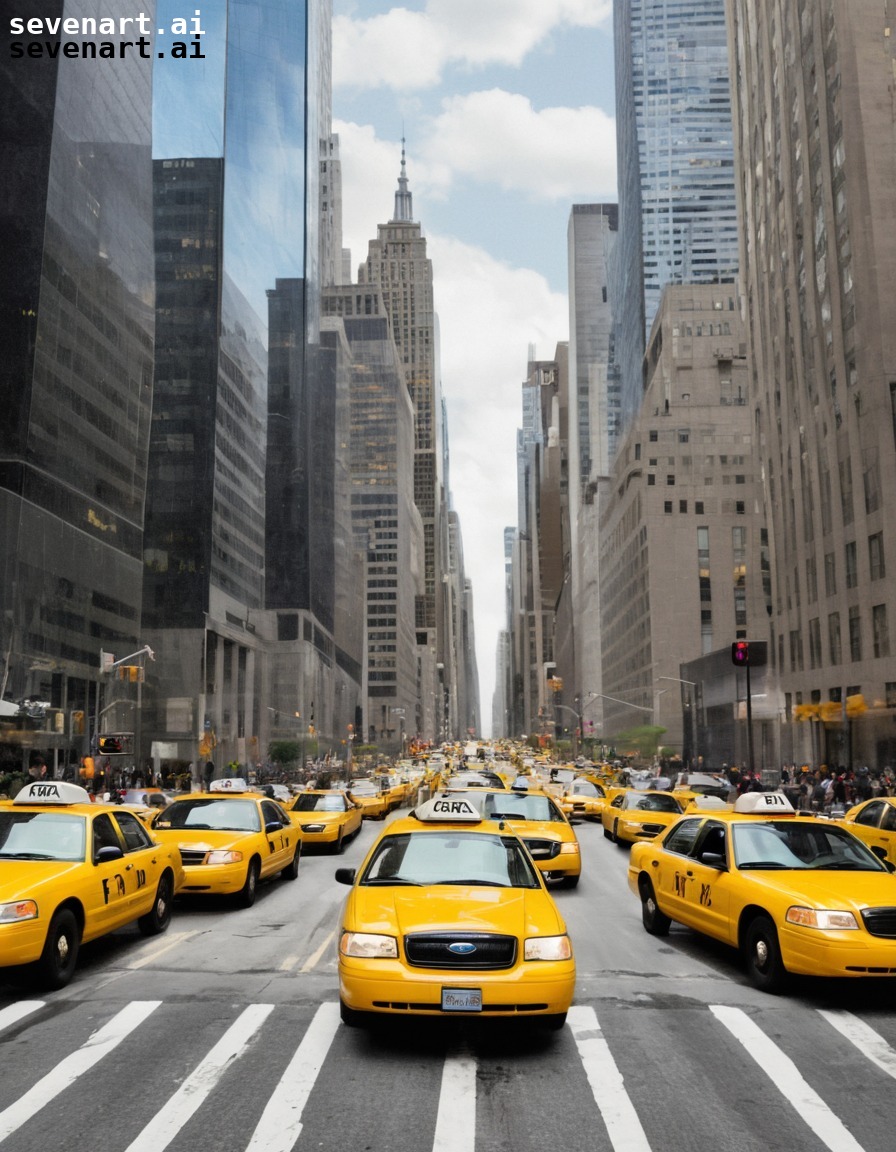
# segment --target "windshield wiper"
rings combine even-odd
[[[780,862],[772,861],[751,861],[737,865],[740,871],[753,869],[760,870],[806,870],[805,866],[799,865],[788,865]]]
[[[398,885],[421,886],[420,882],[405,878],[396,876],[397,877],[381,877],[369,879],[364,881],[365,885],[380,885],[387,886]]]
[[[0,857],[10,859],[33,860],[55,860],[59,858],[52,854],[32,852],[26,852],[10,853],[2,852]]]
[[[817,866],[812,870],[849,870],[872,871],[878,871],[863,862],[849,861],[831,861]]]
[[[507,883],[491,880],[480,879],[442,879],[431,882],[436,885],[462,885],[477,886],[504,887],[509,887]]]

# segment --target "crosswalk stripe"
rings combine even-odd
[[[477,1060],[466,1048],[460,1048],[455,1052],[447,1055],[444,1063],[433,1147],[433,1152],[473,1152],[475,1145],[476,1117],[476,1084]]]
[[[896,1080],[896,1052],[881,1035],[854,1015],[844,1010],[827,1010],[819,1009],[820,1014],[872,1062],[890,1076]]]
[[[793,1107],[797,1113],[831,1152],[863,1152],[862,1147],[837,1116],[805,1080],[792,1060],[759,1027],[743,1010],[729,1006],[709,1005],[710,1010],[741,1044]]]
[[[569,1010],[567,1019],[578,1049],[593,1095],[605,1124],[613,1147],[620,1152],[650,1152],[650,1145],[631,1100],[624,1087],[624,1081],[600,1029],[596,1014],[591,1007],[575,1006]]]
[[[170,1099],[129,1146],[126,1152],[163,1152],[185,1124],[202,1105],[232,1061],[239,1057],[269,1014],[273,1011],[274,1005],[251,1005],[242,1013]]]
[[[301,1132],[303,1111],[339,1027],[339,1009],[336,1003],[324,1003],[318,1009],[297,1050],[273,1092],[247,1147],[247,1152],[258,1152],[261,1148],[267,1152],[291,1152]]]
[[[19,1021],[45,1005],[44,1001],[21,1001],[4,1008],[0,1013],[0,1032],[11,1027]]]
[[[161,1001],[131,1002],[113,1017],[105,1026],[91,1036],[83,1046],[64,1059],[49,1073],[0,1114],[0,1142],[9,1136],[116,1047],[160,1005]]]

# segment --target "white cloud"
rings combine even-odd
[[[422,11],[399,7],[360,21],[343,15],[333,17],[333,85],[366,88],[388,87],[410,91],[437,85],[448,65],[475,68],[491,65],[519,66],[528,54],[556,30],[565,27],[599,27],[612,16],[612,0],[429,0]]]
[[[458,176],[493,182],[506,191],[522,191],[535,200],[571,200],[580,196],[615,199],[616,178],[615,120],[597,107],[566,108],[556,107],[537,111],[526,96],[495,89],[445,99],[441,111],[424,134],[423,151],[420,160],[422,184],[443,195]]]

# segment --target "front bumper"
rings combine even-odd
[[[232,894],[241,890],[246,882],[249,859],[248,857],[242,861],[233,864],[211,865],[184,865],[185,879],[179,894]]]
[[[778,929],[782,959],[786,969],[794,974],[831,977],[896,976],[896,940],[872,936],[864,930],[833,932],[802,928],[785,924]]]
[[[41,957],[46,938],[49,923],[38,915],[35,919],[0,925],[0,967],[16,966],[35,962]]]
[[[400,960],[359,960],[339,956],[340,996],[350,1009],[367,1012],[476,1017],[499,1017],[551,1015],[565,1013],[572,1002],[575,984],[575,961],[523,961],[511,969],[499,971],[488,970],[482,971],[418,968],[407,966]],[[441,1007],[442,988],[478,988],[482,990],[483,1008],[481,1012],[444,1012]]]

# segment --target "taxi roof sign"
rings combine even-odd
[[[419,820],[428,823],[478,823],[482,821],[482,816],[479,810],[468,800],[462,797],[445,795],[434,798],[417,807],[414,813]]]
[[[88,792],[82,787],[72,783],[60,781],[35,781],[23,787],[14,798],[13,804],[36,804],[61,806],[86,803],[90,803],[91,798]]]
[[[789,799],[781,792],[762,793],[758,792],[747,792],[737,798],[734,807],[734,812],[738,814],[745,814],[762,815],[766,814],[777,815],[795,815],[795,810]]]
[[[209,788],[209,792],[225,792],[240,793],[248,791],[248,785],[245,779],[233,777],[229,778],[219,779],[211,781]]]

